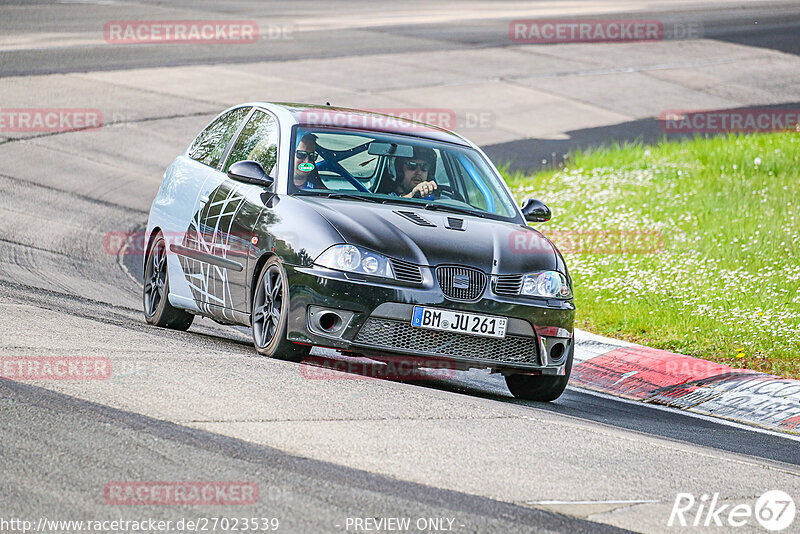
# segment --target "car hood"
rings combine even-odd
[[[472,266],[491,274],[521,273],[539,270],[555,270],[559,262],[554,247],[542,234],[532,228],[513,223],[394,204],[373,204],[359,201],[306,197],[305,201],[337,230],[347,243],[363,246],[391,257],[422,265],[458,264]],[[462,220],[464,230],[449,229],[448,219]],[[415,214],[434,226],[419,224],[403,213]]]

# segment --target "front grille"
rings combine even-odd
[[[405,282],[410,284],[421,285],[423,280],[420,267],[414,264],[400,260],[394,259],[390,259],[390,261],[395,277],[398,281]]]
[[[522,284],[523,275],[501,275],[497,277],[495,284],[495,293],[499,295],[519,295]]]
[[[451,299],[463,301],[470,301],[475,300],[481,296],[485,288],[487,276],[484,273],[476,269],[458,266],[441,266],[436,268],[436,275],[440,286],[445,296]]]
[[[356,337],[354,342],[392,350],[399,350],[436,355],[471,358],[501,362],[525,363],[538,364],[536,338],[508,334],[504,339],[475,336],[471,335],[422,329],[413,327],[407,322],[386,319],[368,318]]]

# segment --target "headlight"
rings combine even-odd
[[[394,278],[392,268],[388,259],[384,256],[363,248],[352,245],[343,244],[332,246],[326,250],[316,259],[314,263],[321,266],[340,271],[352,272],[389,278]]]
[[[523,277],[522,285],[520,291],[521,295],[537,296],[553,298],[572,298],[572,292],[565,275],[561,273],[553,271],[544,271],[536,273],[529,273]]]

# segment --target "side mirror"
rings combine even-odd
[[[532,222],[545,222],[551,219],[552,213],[548,206],[536,199],[529,198],[524,201],[521,208],[522,213],[526,220]]]
[[[227,173],[228,177],[237,181],[268,187],[272,186],[274,179],[267,174],[259,162],[249,160],[245,160],[234,163],[230,166]]]

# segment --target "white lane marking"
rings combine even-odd
[[[575,505],[608,504],[634,504],[657,503],[662,502],[659,500],[611,500],[589,501],[568,501],[547,500],[543,501],[523,501],[529,505]]]
[[[634,375],[638,373],[640,371],[632,371],[622,375],[613,385],[615,385]]]
[[[575,336],[577,341],[591,341],[609,345],[622,346],[635,346],[637,344],[626,341],[608,337],[577,328],[574,328]]]
[[[125,274],[137,285],[141,287],[142,285],[130,272],[123,260],[125,252],[129,245],[129,240],[126,240],[123,246],[120,250],[117,256],[117,262]]]
[[[641,401],[636,401],[599,392],[575,386],[569,385],[568,388],[583,393],[606,399],[641,406],[645,406],[657,410],[669,412],[674,414],[683,415],[739,429],[778,437],[800,442],[800,435],[780,432],[736,422],[731,420],[706,415],[662,405],[648,403]]]
[[[553,73],[549,72],[531,75],[507,76],[502,79],[513,81],[519,78],[555,78],[571,76],[597,76],[624,73],[632,73],[665,70],[683,69],[687,69],[736,63],[761,58],[749,57],[737,57],[729,59],[718,59],[702,61],[682,62],[676,63],[632,66],[616,67],[603,67],[591,69]],[[698,41],[702,39],[692,41]]]
[[[99,5],[114,5],[119,3],[115,0],[56,0],[56,4],[76,4]]]

